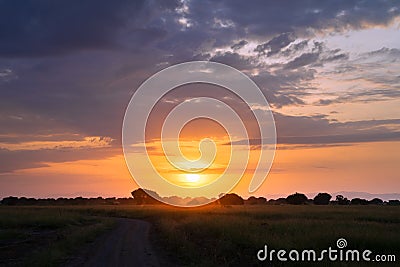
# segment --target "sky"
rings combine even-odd
[[[255,195],[264,196],[294,193],[353,191],[375,193],[399,193],[400,183],[400,1],[242,1],[238,0],[206,1],[154,1],[84,1],[78,4],[67,1],[0,1],[0,198],[10,195],[36,197],[112,196],[126,197],[137,187],[126,166],[121,144],[122,124],[125,111],[134,92],[147,78],[168,66],[194,60],[212,61],[227,64],[245,73],[259,86],[269,103],[275,119],[277,134],[277,149],[270,173]],[[156,125],[173,106],[194,96],[213,95],[236,107],[241,104],[222,90],[203,86],[193,86],[186,90],[178,89],[162,99],[153,115],[156,127],[148,129],[149,145],[158,146],[159,130]],[[222,144],[226,144],[226,133],[221,127],[210,122],[199,121],[186,126],[180,140],[187,145],[206,137],[215,138]],[[154,149],[153,160],[174,179],[181,177],[163,161],[158,149]],[[233,191],[246,197],[252,166]],[[226,151],[216,161],[213,170],[224,169]],[[198,151],[190,149],[187,155],[196,157]],[[193,176],[184,178],[186,183],[199,178]]]

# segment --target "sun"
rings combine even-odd
[[[198,182],[200,179],[201,178],[199,174],[195,174],[191,173],[189,174],[185,174],[185,178],[187,182],[194,183]]]

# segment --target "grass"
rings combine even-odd
[[[63,208],[47,207],[0,207],[0,266],[58,266],[79,250],[84,244],[93,241],[99,234],[112,226],[112,219],[98,217],[88,216],[81,212]]]
[[[39,229],[54,229],[58,232],[63,233],[60,229],[64,229],[71,237],[71,241],[63,240],[58,249],[54,248],[55,258],[50,261],[56,263],[67,256],[71,248],[86,242],[79,239],[89,232],[94,232],[99,219],[105,217],[123,217],[144,219],[151,222],[153,226],[152,237],[159,254],[173,265],[190,266],[261,266],[256,257],[257,251],[267,244],[269,249],[314,249],[318,251],[329,247],[336,248],[336,239],[345,238],[348,243],[347,249],[371,250],[374,254],[396,254],[397,265],[400,259],[400,207],[378,206],[293,206],[289,205],[275,206],[264,206],[247,206],[227,207],[215,206],[187,209],[158,206],[93,206],[33,208],[16,208],[14,212],[6,207],[0,207],[1,219],[6,212],[11,212],[4,221],[0,222],[0,228],[6,227],[10,230],[19,228],[13,226],[18,225],[29,228],[33,225]],[[332,262],[324,261],[322,266],[377,266],[376,263],[365,264],[346,262]],[[302,263],[280,262],[272,262],[265,261],[263,266],[314,266],[309,262]],[[397,266],[392,263],[382,263],[381,266]],[[46,263],[49,256],[43,256],[41,263]],[[22,215],[26,213],[31,214],[30,219]]]
[[[201,210],[181,213],[177,215],[154,218],[158,231],[165,237],[160,239],[164,247],[171,248],[171,254],[179,255],[181,265],[212,266],[222,265],[229,266],[248,266],[260,264],[256,258],[256,252],[266,244],[271,248],[278,249],[325,249],[330,246],[335,248],[337,239],[344,238],[348,241],[349,249],[371,249],[374,253],[389,254],[399,253],[400,249],[400,236],[399,227],[400,209],[388,207],[332,207],[302,206],[298,207],[290,206],[264,206],[260,207],[247,207],[217,208],[213,210]],[[275,262],[273,266],[290,266],[290,264]],[[348,266],[348,264],[341,264],[337,262],[331,266]],[[294,266],[310,266],[310,263],[300,264],[298,263]],[[327,261],[325,266],[330,266]]]

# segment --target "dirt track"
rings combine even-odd
[[[83,254],[67,263],[67,267],[78,266],[98,267],[113,266],[133,266],[137,267],[144,266],[160,266],[156,256],[151,248],[148,235],[149,235],[150,223],[140,220],[120,218],[121,219],[117,219],[117,225],[114,229],[100,237],[92,244],[83,251]]]

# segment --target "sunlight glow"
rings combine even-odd
[[[191,173],[189,174],[185,174],[186,181],[192,183],[198,182],[200,180],[200,176],[199,174],[195,174]]]

